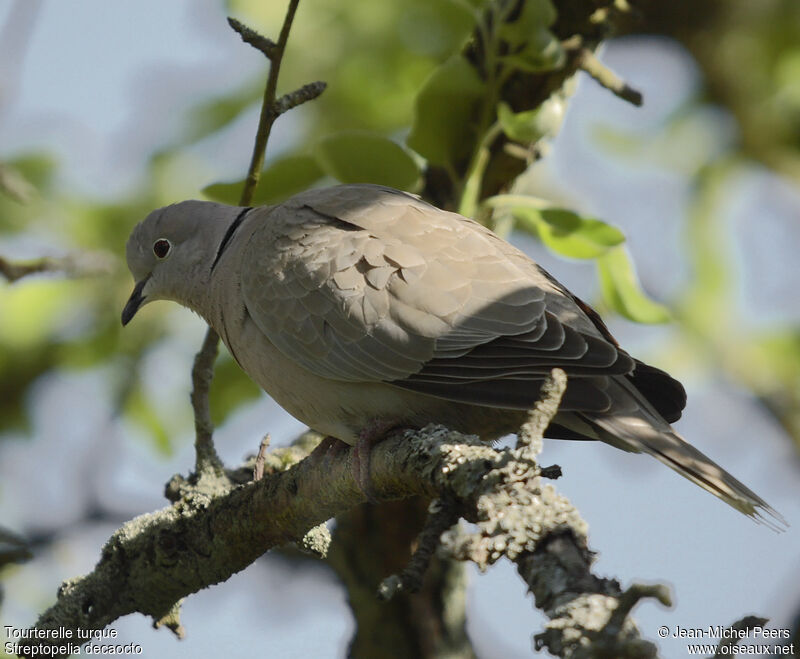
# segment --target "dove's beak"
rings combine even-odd
[[[123,326],[127,325],[142,305],[146,299],[142,292],[147,282],[149,281],[150,275],[148,275],[137,283],[122,312],[121,318]]]

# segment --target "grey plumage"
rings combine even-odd
[[[648,453],[749,516],[781,518],[758,496],[685,441],[668,424],[678,419],[686,401],[682,385],[663,372],[636,360],[619,347],[597,314],[524,254],[476,222],[436,208],[406,193],[372,185],[347,185],[304,192],[277,206],[244,209],[191,200],[156,211],[134,229],[127,247],[128,264],[138,284],[122,316],[128,322],[142,304],[157,299],[172,299],[200,313],[218,332],[241,367],[283,407],[314,429],[353,444],[371,428],[439,423],[492,440],[517,429],[537,396],[544,377],[556,365],[569,376],[567,392],[547,435],[566,438],[599,439],[627,451]],[[157,239],[169,241],[169,253],[160,259],[152,250]]]

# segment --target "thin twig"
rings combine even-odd
[[[287,11],[277,44],[271,57],[271,64],[263,99],[257,132],[248,173],[240,200],[240,207],[249,205],[258,183],[265,156],[266,147],[272,126],[279,115],[275,112],[275,102],[278,77],[289,34],[299,0],[290,0]]]
[[[4,164],[0,164],[0,191],[12,199],[20,203],[25,204],[31,201],[36,195],[37,191],[34,185],[29,182],[19,171],[12,167]]]
[[[604,87],[608,89],[620,98],[636,106],[641,106],[643,103],[643,95],[637,90],[633,88],[616,74],[602,63],[589,48],[582,48],[578,51],[577,60],[578,67],[585,71]]]
[[[274,105],[274,109],[277,116],[286,112],[301,104],[316,98],[326,89],[327,84],[322,81],[318,81],[306,84],[302,87],[284,95],[275,101]]]
[[[59,273],[71,278],[89,277],[106,275],[112,272],[115,260],[111,255],[103,252],[74,253],[61,257],[45,257],[31,261],[19,262],[12,261],[0,256],[0,275],[10,282],[14,282],[29,275],[45,273]]]
[[[255,464],[253,470],[253,480],[258,481],[263,478],[267,451],[270,444],[270,435],[266,433],[260,444],[258,453],[256,457]]]
[[[255,48],[264,54],[267,58],[271,59],[276,56],[278,46],[275,42],[242,23],[234,18],[228,17],[228,22],[231,28],[241,35],[242,40]]]
[[[196,457],[195,472],[201,474],[210,468],[218,472],[222,467],[221,461],[214,447],[212,439],[213,425],[210,414],[209,395],[210,387],[213,376],[213,365],[218,353],[218,345],[219,337],[215,331],[209,327],[200,350],[195,357],[192,370],[192,378],[193,388],[191,394],[191,402],[194,414],[196,435],[195,443]]]
[[[270,59],[270,69],[267,79],[255,141],[248,172],[239,202],[240,207],[250,205],[259,180],[269,136],[275,120],[281,113],[276,109],[276,96],[277,82],[291,27],[299,0],[290,0],[278,42],[275,44],[235,19],[228,18],[229,25],[242,36],[245,41],[258,48]],[[195,416],[196,434],[196,466],[198,470],[209,465],[221,469],[221,463],[214,449],[212,440],[213,426],[210,416],[208,395],[213,374],[213,365],[218,352],[219,335],[209,326],[200,352],[196,356],[192,376],[193,387],[192,402]],[[304,99],[297,101],[296,105],[319,95],[324,87],[315,92],[306,90]],[[305,86],[316,89],[320,83]],[[303,89],[293,93],[302,95]]]

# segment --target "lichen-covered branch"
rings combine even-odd
[[[654,657],[656,648],[642,639],[626,614],[637,598],[614,582],[591,574],[592,555],[587,546],[586,526],[574,508],[548,484],[542,484],[533,452],[541,439],[540,429],[556,409],[551,402],[564,391],[557,375],[523,436],[535,429],[539,436],[526,438],[514,449],[494,449],[476,439],[438,426],[397,433],[373,447],[370,464],[374,495],[383,502],[417,495],[444,500],[478,528],[476,535],[445,534],[445,548],[459,558],[472,560],[484,568],[504,556],[515,562],[540,607],[552,620],[537,642],[559,657],[591,657],[593,647],[602,646],[609,657]],[[101,629],[123,615],[137,611],[180,630],[175,608],[181,598],[227,578],[250,564],[269,549],[290,542],[301,542],[328,519],[366,501],[353,475],[351,450],[331,456],[323,467],[317,460],[300,460],[316,442],[307,437],[301,445],[266,453],[263,479],[236,485],[253,466],[218,476],[215,491],[208,476],[200,488],[176,476],[167,488],[174,505],[128,522],[110,538],[93,573],[64,583],[55,604],[39,618],[37,629]],[[43,639],[41,643],[60,644],[59,639]]]

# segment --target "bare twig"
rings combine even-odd
[[[261,441],[253,470],[253,481],[260,481],[263,477],[267,451],[270,444],[270,436],[268,433]]]
[[[622,99],[636,106],[641,106],[643,103],[643,97],[641,93],[629,85],[616,74],[602,63],[589,48],[581,48],[578,53],[577,62],[578,66],[592,77],[600,84]]]
[[[37,190],[21,173],[14,168],[4,164],[0,164],[0,190],[10,198],[20,203],[24,204],[29,202],[36,196]]]
[[[288,111],[301,104],[316,98],[326,89],[326,83],[322,81],[317,81],[312,83],[309,83],[300,88],[282,96],[274,102],[274,110],[276,117]]]
[[[113,269],[115,262],[114,257],[104,252],[87,252],[70,254],[62,257],[47,257],[25,262],[14,262],[0,256],[0,274],[11,283],[29,275],[45,273],[55,273],[62,274],[69,278],[95,277],[109,274]]]
[[[270,69],[267,79],[257,131],[248,172],[239,202],[240,207],[250,205],[258,183],[272,126],[279,115],[306,101],[317,97],[324,89],[324,83],[312,83],[280,99],[283,103],[280,109],[276,101],[277,81],[289,34],[299,0],[290,0],[278,41],[274,43],[235,19],[228,18],[229,25],[241,35],[244,41],[260,49],[270,60]],[[208,395],[213,374],[213,364],[218,353],[219,335],[209,326],[200,352],[196,356],[192,376],[193,389],[192,402],[195,415],[196,435],[196,469],[210,465],[220,469],[221,463],[213,447],[212,435],[213,431],[209,410]]]
[[[271,63],[270,70],[265,88],[257,132],[250,164],[240,200],[240,207],[249,205],[258,183],[265,156],[266,147],[273,124],[279,115],[276,111],[275,105],[277,82],[289,34],[297,8],[300,0],[290,0],[278,41],[270,58]]]
[[[228,22],[231,28],[241,35],[242,40],[263,53],[270,60],[277,55],[278,46],[275,42],[261,34],[232,17],[228,17]]]
[[[218,353],[218,345],[219,337],[213,329],[209,328],[207,332],[200,350],[195,357],[192,370],[192,378],[193,388],[191,394],[191,402],[194,414],[196,437],[195,442],[196,458],[195,471],[198,475],[210,470],[221,473],[222,463],[214,447],[212,438],[213,426],[210,413],[209,396],[210,386],[213,375],[213,365]]]

